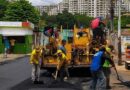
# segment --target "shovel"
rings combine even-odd
[[[118,80],[123,84],[126,86],[130,87],[130,82],[126,81],[120,76],[119,75],[117,70],[115,66],[114,68],[116,72],[117,77],[117,81]]]
[[[114,68],[117,76],[117,80],[121,81],[117,70],[115,66]]]
[[[56,70],[55,79],[56,81],[58,74],[58,70]]]

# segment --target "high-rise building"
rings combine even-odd
[[[53,12],[54,14],[58,13],[58,5],[57,4],[54,4],[54,5],[44,5],[44,6],[36,6],[36,8],[40,11],[41,14],[44,12],[48,13],[49,15],[53,15]],[[51,14],[49,14],[50,12]],[[54,9],[52,10],[52,9]],[[55,10],[53,11],[53,10]],[[54,11],[56,11],[54,12]]]
[[[78,13],[78,0],[69,0],[69,10],[68,11],[73,14]]]
[[[98,16],[106,16],[107,9],[108,5],[107,5],[109,0],[69,0],[69,10],[68,11],[73,14],[77,13],[84,14],[94,17],[95,15]]]
[[[59,3],[58,7],[59,13],[62,13],[63,10],[69,10],[69,0],[63,0],[63,1]]]
[[[83,14],[87,14],[88,10],[87,12],[88,8],[87,0],[69,0],[69,12],[73,14],[78,13]]]
[[[107,10],[109,6],[109,0],[87,0],[88,6],[88,11],[87,15],[94,17],[101,16],[105,17],[107,14],[108,10]]]
[[[60,12],[58,12],[58,7],[54,7],[56,8],[52,8],[48,13],[48,15],[52,16],[50,15],[56,15]]]
[[[110,1],[112,0],[64,0],[57,5],[52,5],[40,7],[42,9],[40,9],[43,13],[43,11],[48,13],[52,13],[49,15],[53,15],[54,13],[54,15],[58,13],[62,13],[64,9],[65,10],[69,10],[67,11],[73,14],[77,13],[81,14],[85,14],[92,17],[102,16],[105,17],[110,14],[110,9],[111,5]],[[122,12],[130,12],[130,2],[127,1],[129,0],[121,0],[122,4],[121,2],[121,8]],[[114,13],[117,17],[118,14],[118,12],[119,4],[117,2],[119,1],[115,2],[114,9]]]

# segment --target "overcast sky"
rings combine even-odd
[[[44,5],[55,4],[61,2],[63,0],[29,0],[32,4],[33,5],[37,6],[38,5]]]

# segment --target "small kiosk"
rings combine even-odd
[[[32,48],[33,38],[33,33],[34,25],[32,23],[28,22],[8,22],[0,21],[0,53],[3,53],[4,51],[5,46],[4,41],[5,36],[8,40],[11,45],[11,42],[12,38],[15,42],[14,41],[14,46],[13,53],[20,54],[25,54],[31,52]]]

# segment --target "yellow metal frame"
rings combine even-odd
[[[76,37],[77,34],[79,30],[78,28],[74,27],[74,31],[72,32],[74,32],[73,37],[73,43],[69,43],[67,42],[66,46],[65,46],[67,51],[67,55],[65,56],[67,56],[67,60],[71,61],[72,59],[72,55],[71,57],[72,53],[71,55],[72,51],[73,46],[74,47],[77,48],[81,48],[87,51],[86,52],[86,53],[82,55],[78,55],[80,58],[81,56],[83,60],[82,64],[88,64],[86,65],[90,64],[89,53],[89,46],[91,39],[91,34],[89,29],[88,28],[84,28],[82,31],[87,33],[87,36],[79,37],[81,38]],[[49,56],[44,58],[44,62],[43,62],[45,66],[53,64],[52,65],[54,65],[54,64],[57,65],[58,63],[58,62],[56,58],[55,59],[53,55],[51,56]],[[55,44],[58,44],[55,46],[59,46],[61,42],[62,39],[60,35],[59,34],[59,38],[55,40]]]

